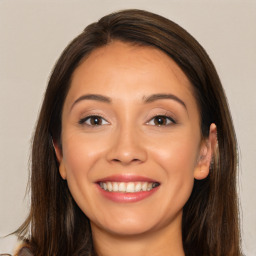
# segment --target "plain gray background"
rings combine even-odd
[[[164,16],[176,22],[189,31],[204,47],[214,62],[221,79],[228,98],[238,138],[240,159],[238,188],[240,196],[243,246],[245,255],[250,256],[256,256],[256,169],[256,63],[256,1],[237,0],[203,0],[199,1],[185,0],[132,0],[128,1],[116,0],[98,0],[50,1],[0,0],[0,176],[0,237],[13,231],[21,224],[28,212],[29,198],[24,199],[28,175],[28,166],[30,147],[30,140],[50,72],[55,62],[66,45],[90,23],[113,11],[128,8],[137,8],[152,11]],[[11,253],[16,243],[15,238],[11,236],[0,240],[0,253],[7,252]]]

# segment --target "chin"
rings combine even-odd
[[[121,223],[117,225],[113,225],[108,227],[104,227],[107,232],[115,235],[122,236],[136,236],[144,234],[153,230],[154,230],[154,227],[148,223],[143,223],[141,222],[139,223],[135,221],[130,222],[128,221],[125,223]]]
[[[163,214],[162,216],[158,211],[156,214],[146,214],[140,214],[132,212],[126,212],[121,215],[119,214],[114,217],[109,217],[105,216],[104,220],[100,219],[95,222],[91,221],[92,229],[95,227],[98,229],[103,230],[107,233],[118,236],[136,236],[149,234],[164,229],[168,226],[172,226],[173,225],[179,228],[181,227],[182,209],[179,213],[167,216]]]

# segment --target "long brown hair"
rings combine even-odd
[[[52,139],[58,142],[61,148],[61,117],[64,100],[69,90],[73,72],[78,66],[94,49],[106,45],[114,40],[118,40],[144,46],[153,46],[163,51],[178,64],[190,81],[193,87],[193,92],[198,104],[201,116],[201,131],[203,137],[208,137],[210,123],[216,123],[218,131],[218,144],[208,178],[201,180],[195,180],[193,191],[188,201],[184,207],[182,229],[184,251],[186,255],[237,256],[241,255],[240,246],[237,194],[236,190],[237,164],[237,150],[235,134],[226,98],[219,78],[213,64],[202,46],[188,33],[174,22],[155,14],[140,10],[125,10],[108,15],[102,18],[97,22],[90,25],[77,37],[66,48],[57,62],[51,75],[42,106],[34,136],[32,151],[31,182],[31,206],[30,213],[27,219],[17,232],[20,237],[28,239],[31,249],[35,255],[54,255],[58,256],[69,255],[94,255],[89,221],[85,214],[77,206],[70,193],[66,182],[60,176],[52,142]]]

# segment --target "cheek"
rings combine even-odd
[[[63,159],[66,172],[66,177],[69,189],[74,199],[83,211],[86,212],[88,211],[87,207],[93,199],[92,198],[92,194],[88,192],[93,189],[95,179],[94,181],[93,175],[94,167],[99,160],[101,155],[103,154],[103,148],[101,143],[97,143],[97,140],[94,140],[94,143],[80,135],[81,136],[70,136],[63,140]]]
[[[195,139],[191,136],[182,136],[176,135],[172,136],[162,139],[158,139],[151,151],[151,152],[156,160],[162,167],[166,172],[168,176],[170,175],[181,176],[179,175],[189,176],[193,176],[193,172],[197,162],[199,147],[199,139]]]
[[[76,135],[78,134],[73,134],[73,136],[70,136],[63,141],[63,156],[65,164],[67,171],[67,175],[72,174],[77,176],[84,175],[89,175],[91,170],[95,163],[104,152],[104,148],[101,140],[95,138],[91,138],[82,134]]]
[[[166,177],[163,184],[166,189],[166,193],[168,193],[169,197],[167,197],[167,204],[169,203],[168,209],[171,209],[175,204],[178,209],[182,209],[184,205],[190,196],[193,187],[194,181],[194,170],[196,166],[198,151],[198,144],[191,138],[180,138],[176,137],[176,139],[168,140],[171,142],[167,143],[165,139],[165,144],[160,143],[154,147],[154,151],[152,151],[152,155],[155,160],[161,167]]]

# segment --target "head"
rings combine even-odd
[[[201,165],[196,167],[188,187],[187,194],[182,205],[182,233],[184,250],[189,255],[238,255],[239,241],[237,219],[236,184],[236,140],[231,118],[223,89],[213,64],[204,50],[196,40],[177,24],[160,16],[140,10],[129,10],[111,14],[88,26],[64,51],[56,64],[49,81],[34,137],[32,155],[32,173],[31,177],[32,199],[30,216],[28,220],[32,225],[31,242],[38,247],[40,252],[46,254],[61,253],[62,247],[65,253],[83,253],[92,250],[92,243],[90,222],[84,211],[83,207],[77,203],[66,182],[67,174],[61,165],[63,152],[66,148],[63,139],[65,112],[65,106],[74,87],[73,83],[84,65],[93,59],[95,55],[110,51],[109,56],[113,53],[113,45],[118,45],[119,49],[127,51],[131,48],[139,54],[150,54],[156,56],[172,66],[176,77],[181,75],[181,79],[186,85],[192,102],[194,102],[197,128],[194,132],[198,138],[198,143],[195,157]],[[83,230],[87,232],[86,237]]]

